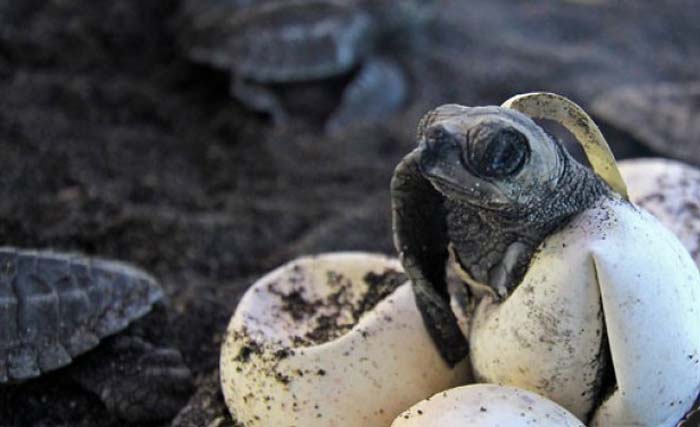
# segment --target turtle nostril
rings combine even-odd
[[[449,132],[442,126],[436,126],[431,128],[426,132],[425,141],[427,149],[431,151],[437,151],[439,147],[445,144],[449,143],[453,141],[453,139]]]

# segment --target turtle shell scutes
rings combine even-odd
[[[363,11],[346,5],[325,1],[284,2],[280,1],[227,13],[227,19],[205,19],[203,15],[190,17],[189,40],[185,42],[189,56],[195,61],[230,70],[241,77],[261,83],[283,83],[318,79],[333,76],[349,71],[365,58],[371,51],[374,25],[371,16]]]
[[[95,347],[101,339],[124,329],[128,324],[149,312],[153,304],[163,298],[163,292],[156,280],[144,272],[128,264],[71,254],[64,254],[47,251],[34,251],[3,247],[0,252],[0,383],[22,381],[69,364],[73,358]]]

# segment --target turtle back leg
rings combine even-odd
[[[214,371],[198,379],[197,389],[188,402],[173,420],[170,427],[232,426],[230,427],[240,426],[235,417],[231,421],[232,415],[226,405],[222,392],[221,382],[219,369],[215,369]]]
[[[193,390],[192,376],[182,357],[181,353],[176,349],[152,343],[145,337],[131,330],[105,340],[99,348],[81,358],[80,363],[70,368],[69,376],[85,389],[99,396],[109,411],[117,417],[130,422],[140,422],[172,419],[186,403]]]
[[[405,74],[398,64],[388,59],[380,58],[373,58],[364,64],[345,90],[340,103],[326,123],[326,132],[330,134],[336,133],[355,123],[368,123],[381,121],[399,110],[405,102],[408,95],[408,84]]]
[[[446,264],[448,260],[448,239],[445,219],[446,215],[442,197],[421,174],[418,168],[418,152],[414,151],[403,159],[396,169],[391,183],[392,213],[395,244],[404,268],[411,279],[417,304],[429,332],[444,360],[451,366],[466,358],[468,350],[468,344],[451,309],[446,276]]]
[[[248,108],[254,111],[263,113],[270,114],[275,125],[282,125],[288,122],[288,115],[282,105],[281,101],[272,89],[260,84],[250,81],[238,76],[233,76],[231,80],[230,90],[230,94]]]

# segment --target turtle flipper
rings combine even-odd
[[[231,81],[230,90],[230,94],[239,101],[246,107],[257,112],[269,114],[276,125],[283,125],[288,122],[288,115],[281,103],[279,99],[271,89],[259,84],[247,81],[242,78],[234,76]]]
[[[468,344],[458,325],[457,320],[450,308],[446,279],[446,262],[448,258],[448,240],[445,220],[446,214],[443,204],[443,198],[421,174],[418,168],[418,151],[413,151],[402,160],[395,170],[391,185],[393,226],[395,244],[405,270],[411,279],[418,307],[423,317],[427,329],[445,361],[452,366],[464,359],[468,351]]]
[[[179,351],[171,348],[158,347],[137,336],[126,334],[121,334],[105,341],[97,350],[85,355],[80,364],[72,369],[71,375],[74,380],[87,390],[98,395],[110,412],[119,418],[131,422],[165,420],[174,417],[187,401],[193,389],[191,374],[185,364]]]
[[[378,58],[369,61],[361,68],[344,92],[339,106],[333,113],[326,124],[326,133],[335,134],[356,123],[376,123],[387,118],[398,111],[407,98],[408,86],[407,78],[399,65],[387,59]]]

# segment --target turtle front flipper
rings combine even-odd
[[[446,279],[446,262],[448,258],[448,240],[445,220],[446,214],[443,204],[443,198],[421,174],[418,165],[418,151],[414,150],[404,158],[395,170],[391,185],[393,228],[395,244],[403,265],[412,282],[417,305],[423,317],[427,329],[445,361],[451,366],[464,359],[468,351],[468,344],[458,325],[457,320],[450,308]]]
[[[130,422],[136,422],[165,420],[173,418],[186,403],[193,390],[192,380],[190,371],[186,366],[179,351],[172,348],[158,347],[135,335],[122,334],[107,340],[96,350],[83,357],[80,365],[71,370],[71,377],[85,389],[99,396],[109,411],[117,417]]]
[[[326,133],[334,134],[355,123],[375,123],[385,119],[399,110],[406,100],[408,91],[406,75],[397,63],[383,58],[378,58],[369,61],[363,65],[343,93],[340,104],[333,113],[326,124]]]
[[[239,101],[246,107],[257,112],[269,114],[276,125],[284,125],[288,120],[288,115],[283,106],[280,100],[273,90],[263,85],[248,81],[240,77],[234,76],[231,81],[230,88],[230,94]]]

